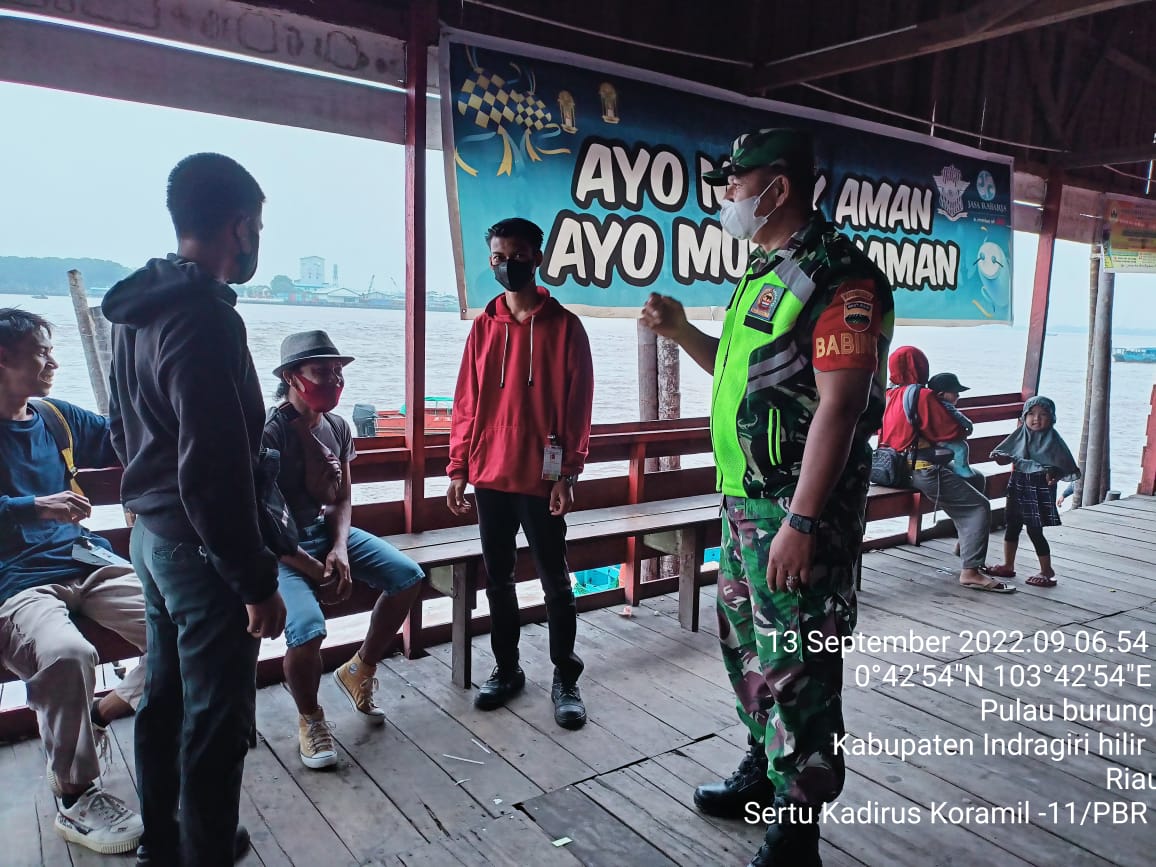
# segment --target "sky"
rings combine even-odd
[[[4,172],[0,213],[0,256],[87,257],[109,259],[132,267],[173,250],[172,228],[164,203],[165,180],[173,165],[186,154],[216,150],[238,159],[257,179],[266,193],[260,263],[254,282],[267,283],[278,273],[297,278],[301,256],[324,256],[327,278],[338,264],[341,284],[364,292],[373,278],[375,289],[401,289],[405,283],[403,147],[332,134],[0,82],[0,163]],[[1056,246],[1050,323],[1054,328],[1087,326],[1088,246],[1061,241]],[[441,154],[430,152],[429,167],[427,284],[430,291],[456,292]],[[1117,275],[1115,325],[1151,327],[1156,275]],[[1027,325],[1037,236],[1016,232],[1013,264],[1016,325]]]

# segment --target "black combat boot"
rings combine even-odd
[[[496,665],[489,679],[484,682],[480,688],[474,703],[476,708],[483,710],[491,710],[501,707],[510,699],[522,691],[525,685],[525,676],[523,670],[516,665],[510,669],[504,669]]]
[[[767,777],[767,759],[764,746],[749,738],[749,749],[734,773],[723,782],[700,785],[694,792],[694,802],[703,813],[723,818],[739,818],[743,816],[746,805],[753,801],[765,806],[773,802],[775,792]]]
[[[583,727],[587,721],[586,709],[576,682],[566,682],[556,671],[552,685],[552,699],[555,710],[554,715],[557,725],[567,729],[577,729]]]
[[[775,798],[773,806],[779,820],[767,826],[764,842],[747,867],[823,867],[819,852],[820,831],[817,819],[818,809],[789,802],[780,796]]]

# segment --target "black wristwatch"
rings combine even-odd
[[[787,523],[793,529],[803,534],[812,535],[817,531],[818,523],[818,519],[799,515],[793,512],[788,512],[787,517]]]
[[[565,481],[571,488],[575,486],[578,478],[577,474],[565,474],[560,476],[560,480]]]

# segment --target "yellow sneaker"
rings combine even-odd
[[[311,716],[299,715],[299,751],[301,760],[306,767],[316,769],[333,766],[338,762],[332,730],[333,725],[325,719],[323,708],[319,707]]]
[[[376,666],[366,665],[357,653],[352,659],[334,671],[333,676],[338,686],[356,712],[368,721],[379,724],[384,722],[385,714],[375,703],[374,692],[378,685],[375,675]]]

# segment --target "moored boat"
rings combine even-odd
[[[1125,348],[1113,350],[1113,356],[1114,360],[1124,362],[1156,363],[1156,347],[1143,347],[1130,349]]]
[[[404,402],[399,408],[377,410],[373,404],[357,404],[354,408],[353,419],[358,436],[384,436],[404,433],[407,413]],[[427,433],[449,433],[451,424],[453,398],[443,396],[426,396],[424,401],[425,429]]]

